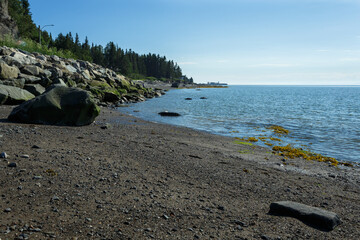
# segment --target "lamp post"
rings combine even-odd
[[[55,26],[52,24],[48,25],[45,25],[41,28],[39,24],[39,42],[41,46],[41,33],[44,28],[48,26]]]

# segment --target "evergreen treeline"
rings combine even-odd
[[[194,79],[182,75],[182,70],[177,64],[170,60],[167,60],[165,56],[161,56],[154,54],[141,55],[131,50],[125,50],[118,47],[114,42],[110,42],[104,47],[99,45],[90,44],[86,36],[84,43],[80,41],[77,33],[73,38],[71,31],[65,35],[59,34],[55,40],[46,31],[42,31],[42,44],[46,45],[49,47],[55,47],[59,50],[66,50],[70,51],[79,59],[90,61],[103,66],[114,70],[132,78],[139,79],[150,77],[164,80],[175,81],[182,81],[188,83],[192,83]],[[27,38],[37,42],[39,39],[39,33],[40,29],[36,26],[32,19],[28,0],[9,0],[9,14],[17,23],[19,30],[19,36],[23,38]]]

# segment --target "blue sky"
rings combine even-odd
[[[141,54],[150,52],[166,56],[179,64],[187,76],[192,76],[196,82],[220,81],[232,84],[260,84],[273,85],[277,84],[294,85],[360,85],[360,0],[70,0],[55,1],[49,0],[29,0],[34,21],[41,26],[52,23],[56,26],[45,28],[55,36],[60,33],[78,33],[82,42],[86,35],[91,42],[105,46],[110,41],[117,43],[119,47],[133,50]]]

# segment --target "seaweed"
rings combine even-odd
[[[280,135],[287,135],[289,134],[289,130],[286,129],[280,126],[276,125],[272,125],[272,126],[266,128],[272,130],[275,134]]]
[[[271,149],[273,150],[275,154],[289,158],[293,159],[296,158],[302,158],[306,160],[312,160],[320,162],[328,162],[332,164],[333,166],[337,166],[339,163],[335,158],[324,156],[320,154],[315,153],[308,151],[306,151],[301,148],[294,148],[289,144],[285,146],[275,146]]]

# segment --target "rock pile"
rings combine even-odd
[[[143,101],[147,98],[151,98],[163,94],[160,90],[155,90],[146,88],[141,84],[136,83],[117,73],[111,70],[90,62],[85,61],[61,58],[55,55],[51,56],[36,53],[32,53],[12,48],[4,47],[0,47],[0,104],[18,104],[41,94],[52,85],[58,85],[80,88],[92,94],[98,104],[107,106],[112,105],[116,106],[123,103]]]

